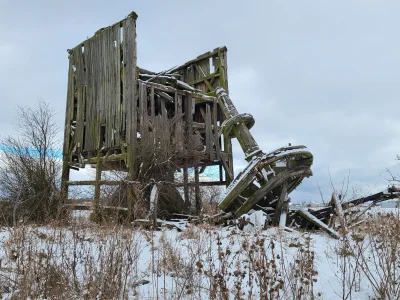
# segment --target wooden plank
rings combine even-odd
[[[288,193],[287,188],[287,181],[285,181],[282,185],[281,192],[280,196],[276,205],[276,206],[272,222],[273,225],[276,226],[280,223],[280,220],[283,209],[284,203],[287,202]]]
[[[159,192],[159,188],[157,183],[155,183],[152,188],[150,195],[150,216],[152,220],[154,228],[156,228],[157,224],[157,212],[158,204]]]
[[[213,102],[216,98],[213,96],[209,96],[202,94],[194,92],[185,91],[181,90],[178,90],[172,87],[159,84],[151,82],[145,84],[148,86],[152,86],[156,90],[172,93],[179,92],[177,93],[183,96],[193,95],[191,96],[197,100],[199,103],[206,102]],[[143,82],[145,81],[139,80],[137,81],[139,82]]]
[[[137,79],[136,72],[137,63],[136,54],[136,22],[135,18],[129,18],[123,21],[123,63],[124,67],[123,74],[123,93],[126,116],[126,127],[128,163],[128,177],[130,180],[134,180],[136,172],[135,173],[136,168],[135,161],[137,144],[136,139],[137,133],[136,96],[137,92],[135,83]],[[127,204],[128,210],[128,220],[129,222],[132,215],[133,193],[133,187],[129,185],[128,190]]]
[[[341,203],[337,200],[335,193],[336,192],[332,192],[331,201],[335,207],[336,209],[335,211],[340,223],[342,230],[346,230],[347,229],[347,225],[345,220],[343,211]]]
[[[207,81],[208,81],[210,85],[212,83],[209,81],[215,78],[219,78],[220,74],[219,73],[215,74],[214,73],[206,76],[205,76],[202,78],[197,79],[191,82],[188,83],[191,85],[195,85],[199,83]],[[211,85],[212,89],[211,91],[215,90],[215,87]]]
[[[151,86],[150,91],[150,99],[151,115],[151,119],[153,122],[155,115],[155,107],[154,90],[154,86]]]
[[[218,102],[215,100],[213,104],[213,117],[212,119],[213,123],[213,127],[212,129],[214,134],[214,138],[213,138],[216,150],[217,155],[218,155],[217,159],[223,160],[223,158],[221,156],[221,150],[219,142],[219,136],[217,118],[218,118],[217,114],[218,110]]]
[[[206,153],[208,153],[209,157],[209,159],[213,161],[215,159],[214,154],[213,146],[214,144],[213,140],[214,141],[212,129],[211,118],[211,109],[209,104],[206,104],[205,124],[206,124]]]
[[[199,184],[199,186],[217,186],[226,185],[226,182],[224,181],[200,181]],[[194,182],[189,182],[188,181],[187,186],[190,187],[196,186],[196,183]],[[182,187],[186,185],[183,183],[177,183],[173,185],[177,187]]]
[[[147,101],[147,88],[145,84],[143,83],[139,83],[139,129],[141,136],[141,140],[143,141],[147,141],[148,135],[148,122]]]
[[[73,70],[74,62],[74,57],[71,55],[69,59],[68,83],[67,95],[66,108],[65,120],[64,135],[64,141],[63,150],[64,156],[67,155],[65,159],[69,160],[69,147],[71,139],[72,139],[71,134],[71,124],[73,120],[74,102],[74,92],[75,88],[74,81],[74,68]]]
[[[99,98],[101,93],[100,88],[101,84],[100,73],[102,63],[101,60],[101,54],[100,39],[97,35],[91,40],[93,53],[92,60],[92,67],[91,74],[93,83],[92,88],[93,93],[92,93],[89,106],[89,113],[87,116],[86,121],[89,126],[89,130],[90,134],[88,137],[89,145],[90,150],[98,149],[99,143],[99,129],[100,123],[98,111],[97,107],[100,101]]]
[[[126,158],[124,154],[118,154],[116,155],[108,156],[107,158],[103,157],[100,157],[100,160],[103,161],[115,161],[127,159]],[[85,164],[95,164],[97,160],[97,158],[95,157],[93,158],[89,158],[82,162]]]
[[[188,170],[185,166],[185,168],[183,168],[183,180],[184,195],[185,205],[188,210],[190,210],[191,205],[190,202],[189,194],[188,183]]]
[[[190,149],[192,145],[193,127],[193,115],[191,111],[192,103],[193,100],[192,95],[189,94],[187,97],[185,105],[186,110],[185,114],[187,129],[187,133],[188,137],[187,141],[188,149]]]
[[[94,136],[94,122],[93,117],[96,116],[95,112],[93,108],[94,107],[93,103],[96,96],[96,89],[97,85],[96,78],[94,74],[96,66],[97,40],[93,38],[86,41],[85,45],[86,57],[88,58],[86,63],[87,67],[86,69],[88,82],[86,103],[85,108],[85,117],[86,121],[85,130],[85,146],[84,150],[93,150],[94,148],[95,137]]]
[[[75,139],[77,152],[79,153],[82,151],[83,141],[84,117],[84,110],[86,75],[84,69],[85,68],[83,55],[82,51],[82,47],[78,47],[78,48],[74,50],[75,59],[76,67],[76,89],[77,109],[76,120]]]
[[[99,184],[101,180],[102,166],[100,161],[99,158],[96,165],[96,177],[95,182],[94,201],[94,206],[95,212],[98,211],[100,203],[100,184]],[[98,154],[98,158],[100,157],[100,151]]]
[[[120,185],[124,183],[124,181],[122,180],[118,181],[104,180],[99,180],[97,183],[96,180],[94,180],[90,181],[90,180],[88,181],[67,181],[66,184],[70,186],[91,186],[89,185],[95,186],[96,184],[103,185]]]
[[[183,152],[183,133],[184,135],[183,128],[183,122],[182,117],[179,117],[175,124],[175,146],[176,150],[179,154]],[[182,114],[182,95],[179,95],[176,91],[175,96],[175,116],[178,116]]]
[[[136,82],[136,42],[134,36],[136,35],[136,31],[135,22],[132,18],[127,18],[129,19],[123,21],[123,43],[122,41],[124,58],[123,83],[123,91],[124,101],[126,116],[126,124],[127,143],[131,145],[135,144],[136,138],[136,134],[137,130],[136,125],[137,120],[136,113],[135,95],[136,93],[136,85],[131,83]]]
[[[220,75],[219,80],[220,78],[220,86],[224,88],[227,93],[229,94],[228,82],[227,71],[227,52],[225,51],[221,51],[218,53],[219,61],[219,67],[218,65]]]
[[[198,166],[196,166],[194,167],[195,177],[195,197],[196,213],[199,215],[201,213],[202,205],[202,201],[200,193],[199,182],[199,171]]]
[[[174,98],[167,94],[167,93],[160,91],[156,91],[155,93],[161,98],[165,105],[165,99],[170,102],[172,103],[174,102]]]
[[[85,125],[84,123],[83,145],[82,150],[87,151],[90,145],[89,139],[88,137],[90,133],[90,125],[87,120],[88,116],[90,113],[90,108],[91,99],[93,96],[93,80],[92,71],[93,67],[92,56],[93,56],[92,52],[91,41],[86,41],[84,44],[85,57],[86,79],[87,85],[85,91],[85,96],[84,115]]]
[[[172,150],[170,143],[171,139],[171,135],[170,130],[171,126],[169,125],[169,121],[166,108],[164,107],[161,118],[162,122],[160,130],[161,136],[161,150],[162,148],[169,157],[170,153],[175,150],[173,148]]]
[[[340,237],[340,235],[334,230],[330,228],[325,224],[319,220],[314,216],[306,209],[300,209],[302,210],[298,210],[297,213],[298,214],[314,225],[321,229],[325,231],[333,237],[337,239],[341,238]]]
[[[73,51],[69,58],[68,84],[67,93],[66,108],[65,119],[63,153],[63,164],[61,182],[61,189],[62,195],[67,201],[68,197],[68,185],[65,183],[69,180],[70,174],[70,169],[68,163],[72,161],[71,156],[71,151],[73,144],[71,133],[71,127],[73,119],[74,99],[74,71],[73,67],[74,63]]]
[[[120,24],[114,28],[114,36],[116,40],[116,48],[114,52],[114,66],[116,75],[115,82],[115,105],[114,103],[115,109],[115,133],[114,137],[115,141],[115,146],[121,147],[123,142],[122,139],[122,117],[121,96],[122,92],[121,87],[121,36],[120,32],[121,28]]]

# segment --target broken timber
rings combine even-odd
[[[226,119],[221,126],[221,130],[223,134],[231,138],[236,138],[245,154],[245,158],[248,162],[247,166],[234,180],[227,188],[225,193],[219,202],[219,206],[222,210],[232,212],[238,217],[258,205],[262,207],[269,207],[274,211],[273,222],[278,226],[280,219],[282,210],[288,194],[292,191],[300,184],[304,177],[308,177],[312,175],[310,168],[313,160],[312,154],[306,150],[304,146],[290,146],[285,148],[281,148],[270,153],[266,154],[261,150],[250,132],[251,127],[255,124],[254,117],[249,114],[239,114],[229,96],[223,88],[218,88],[216,92],[217,99]]]

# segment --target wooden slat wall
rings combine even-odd
[[[136,141],[136,45],[136,21],[132,16],[102,31],[73,49],[70,58],[66,118],[65,145],[69,145],[69,138],[71,134],[70,127],[71,122],[75,117],[76,125],[73,141],[77,154],[84,150],[92,151],[105,148],[121,147],[126,140],[128,143]],[[76,115],[74,117],[74,97],[77,102]],[[68,146],[64,146],[64,151],[68,152]],[[101,136],[103,126],[104,136]]]
[[[153,86],[142,83],[138,83],[136,69],[136,21],[133,17],[128,18],[104,30],[73,49],[70,59],[66,116],[65,144],[63,149],[66,153],[75,146],[77,156],[82,151],[95,151],[104,148],[122,148],[125,142],[135,150],[138,143],[137,132],[141,135],[140,141],[154,141],[164,149],[174,143],[174,151],[181,152],[186,149],[190,150],[194,126],[192,122],[204,122],[206,154],[210,160],[221,159],[221,148],[219,135],[216,129],[223,119],[216,104],[199,104],[190,94],[185,96],[176,92],[174,98],[175,102],[172,107],[174,117],[168,117],[166,108],[171,109],[171,105],[162,97],[157,96]],[[218,48],[208,55],[203,56],[192,63],[187,64],[176,71],[182,74],[182,80],[186,82],[200,81],[205,77],[209,78],[207,82],[198,82],[193,85],[205,93],[212,92],[216,87],[223,85],[227,90],[226,63],[226,48]],[[72,120],[76,120],[76,128],[72,139],[70,127]],[[214,74],[210,67],[210,57],[215,69]],[[203,106],[203,115],[201,115],[197,105]],[[225,153],[232,150],[224,149]]]

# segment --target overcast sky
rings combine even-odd
[[[240,113],[252,113],[257,123],[251,131],[264,152],[292,143],[306,145],[314,155],[313,177],[306,179],[292,196],[294,202],[306,200],[319,201],[318,183],[326,199],[331,192],[330,176],[334,185],[339,187],[350,171],[350,182],[364,195],[387,186],[385,168],[397,171],[396,155],[400,152],[400,34],[400,1],[341,1],[266,0],[262,1],[173,1],[58,1],[0,0],[0,99],[2,106],[0,110],[0,138],[12,132],[16,105],[33,105],[39,99],[51,102],[58,112],[57,119],[63,126],[67,83],[68,56],[66,49],[74,47],[102,27],[110,25],[126,16],[133,10],[138,14],[137,29],[138,65],[149,70],[160,71],[185,62],[205,52],[224,45],[228,47],[228,71],[230,95]],[[246,165],[239,145],[235,144],[235,162],[237,169]]]

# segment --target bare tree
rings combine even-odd
[[[61,164],[57,150],[57,135],[60,129],[55,122],[55,113],[48,103],[39,100],[35,108],[25,107],[19,107],[17,113],[16,136],[8,136],[2,141],[3,153],[0,164],[0,189],[3,195],[2,207],[3,216],[15,224],[17,220],[35,221],[42,222],[55,217],[59,211],[60,206],[59,187]]]

